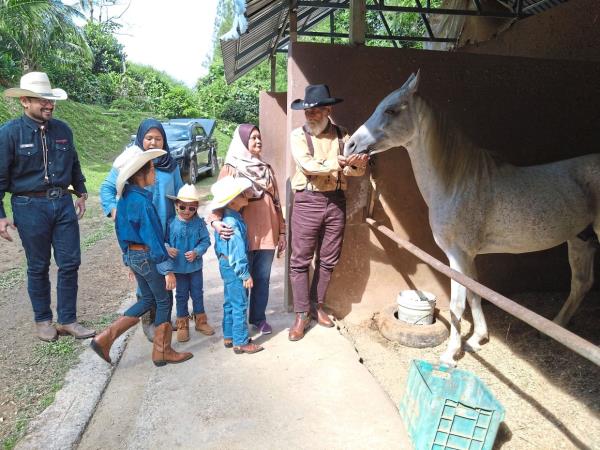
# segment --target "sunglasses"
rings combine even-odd
[[[193,213],[197,211],[197,207],[196,206],[192,206],[178,205],[178,207],[179,211],[183,211],[182,212],[187,210]]]

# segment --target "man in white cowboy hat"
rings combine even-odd
[[[332,272],[340,257],[346,218],[345,190],[347,185],[346,177],[364,175],[368,155],[353,155],[348,158],[343,157],[344,142],[349,138],[347,131],[330,120],[333,105],[343,101],[331,96],[327,85],[318,84],[305,87],[305,98],[293,101],[290,108],[304,111],[305,124],[291,132],[291,149],[297,170],[291,181],[291,186],[295,193],[291,219],[291,234],[290,277],[296,318],[289,331],[289,340],[294,341],[301,340],[313,317],[321,326],[330,327],[334,325],[322,308]],[[309,289],[309,269],[316,251],[315,270],[312,283]]]
[[[66,123],[52,118],[56,100],[66,100],[67,94],[61,89],[52,89],[47,74],[40,72],[31,72],[21,78],[20,87],[5,90],[5,97],[18,97],[25,113],[19,118],[5,123],[0,129],[0,237],[12,242],[9,229],[17,229],[27,258],[28,290],[33,309],[37,336],[44,341],[57,340],[57,334],[70,334],[79,339],[91,337],[96,332],[77,323],[76,308],[78,284],[78,270],[80,263],[80,241],[78,219],[83,217],[87,196],[84,177],[74,144],[72,131]],[[49,275],[51,247],[58,267],[57,286],[57,306],[58,324],[55,329],[52,323],[51,299]],[[7,191],[12,193],[11,201],[14,224],[6,216],[2,199]],[[74,205],[70,193],[75,192],[78,197]]]

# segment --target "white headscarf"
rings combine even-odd
[[[252,182],[252,198],[261,198],[266,191],[272,195],[274,194],[273,179],[273,173],[270,165],[266,163],[256,156],[251,154],[247,147],[244,143],[241,135],[247,133],[248,138],[253,129],[258,129],[255,125],[243,124],[237,127],[235,131],[226,156],[225,163],[234,167],[239,175],[246,177]]]

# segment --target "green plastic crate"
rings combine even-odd
[[[500,424],[504,418],[504,408],[495,398],[484,383],[476,376],[470,372],[458,369],[451,369],[444,366],[435,366],[423,360],[412,360],[409,372],[406,390],[398,409],[416,450],[491,450]]]

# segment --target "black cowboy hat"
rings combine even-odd
[[[291,104],[291,108],[294,110],[301,110],[316,107],[333,105],[342,102],[343,99],[331,97],[328,86],[324,84],[319,84],[315,85],[308,85],[305,89],[305,99],[296,99]]]

